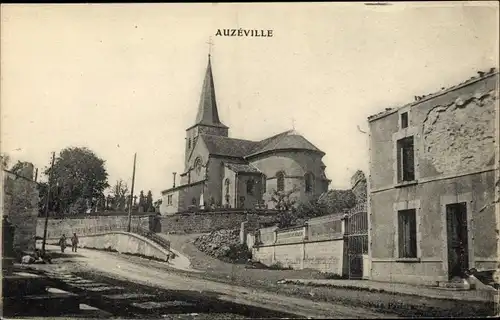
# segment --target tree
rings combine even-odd
[[[304,202],[299,203],[297,207],[294,211],[295,214],[298,219],[307,219],[320,216],[326,215],[330,213],[327,205],[323,202],[321,202],[318,198],[314,198]]]
[[[73,214],[83,208],[83,202],[86,205],[94,203],[95,201],[109,185],[107,181],[108,175],[104,166],[105,161],[97,156],[94,152],[84,147],[68,147],[61,151],[54,164],[51,184],[57,191],[58,208],[59,212],[70,213],[70,207]],[[51,168],[46,168],[44,174],[49,177]]]
[[[101,212],[106,210],[106,198],[104,194],[105,193],[101,193],[97,199],[96,205],[96,211]]]
[[[39,216],[45,216],[45,212],[48,190],[48,182],[41,182],[37,184],[37,188],[39,193]],[[51,189],[50,199],[49,204],[49,213],[54,213],[59,215],[63,214],[60,208],[60,202],[58,196],[58,186],[53,185]]]
[[[128,205],[127,202],[128,197],[127,197],[129,190],[127,185],[122,179],[118,179],[112,189],[113,197],[112,196],[113,200],[112,199],[113,205],[113,209],[116,211],[124,211],[126,206]]]
[[[139,199],[139,203],[138,205],[140,209],[138,210],[146,211],[146,198],[145,198],[143,190],[140,191]]]
[[[325,206],[329,213],[340,213],[347,209],[353,208],[356,204],[356,196],[351,189],[343,190],[338,189],[334,189],[322,194],[317,201]]]
[[[7,169],[10,163],[10,156],[7,154],[4,154],[0,155],[0,163],[1,169]]]
[[[295,205],[296,201],[294,197],[292,197],[293,194],[297,191],[298,191],[297,187],[295,187],[290,190],[286,191],[282,191],[272,190],[271,201],[275,203],[275,208],[279,211],[286,211],[284,212],[290,211],[291,208]]]
[[[279,217],[278,227],[283,228],[288,227],[292,225],[296,222],[296,218],[293,211],[291,209],[295,206],[296,200],[292,195],[299,190],[295,185],[291,190],[286,191],[282,191],[272,190],[271,201],[275,203],[275,207],[279,212]]]
[[[84,213],[89,209],[90,205],[88,201],[88,199],[80,198],[79,198],[74,202],[72,203],[69,209],[70,216],[71,215],[76,215]]]
[[[151,190],[149,190],[146,197],[146,210],[144,211],[150,212],[154,212],[153,199],[152,193]]]
[[[160,212],[160,207],[162,203],[162,199],[157,199],[154,203],[155,212]]]

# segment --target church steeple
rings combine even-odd
[[[195,148],[199,135],[212,135],[224,137],[228,137],[229,128],[220,121],[218,113],[216,99],[211,63],[211,56],[209,53],[208,58],[208,65],[206,71],[201,93],[195,124],[190,127],[186,130],[185,166],[187,171],[190,167],[190,161],[192,153]]]
[[[208,63],[203,83],[195,125],[205,125],[224,128],[228,128],[220,121],[218,113],[214,83],[211,64],[211,56],[209,53],[208,58]]]

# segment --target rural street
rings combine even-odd
[[[149,266],[145,263],[138,264],[132,261],[128,257],[100,251],[84,249],[79,249],[78,254],[70,259],[82,264],[93,271],[119,279],[164,289],[175,290],[189,290],[199,292],[204,292],[218,295],[219,300],[295,314],[300,317],[321,318],[377,318],[388,317],[395,318],[396,316],[388,314],[375,312],[364,308],[350,307],[329,303],[316,302],[304,299],[269,293],[262,290],[258,290],[207,280],[183,276],[176,273]]]

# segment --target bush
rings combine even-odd
[[[242,263],[246,262],[253,257],[251,252],[245,244],[238,244],[236,245],[231,245],[225,255],[226,259],[232,262],[238,262]]]
[[[283,266],[281,262],[278,261],[273,264],[269,266],[269,269],[274,270],[293,270],[293,268],[289,267],[291,266],[285,267]]]
[[[341,275],[335,273],[325,272],[321,274],[323,279],[345,279],[345,277]]]

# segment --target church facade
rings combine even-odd
[[[184,169],[180,176],[180,184],[175,186],[175,176],[173,188],[162,191],[162,203],[160,209],[161,214],[172,214],[190,210],[214,208],[275,208],[271,198],[274,190],[286,192],[294,190],[291,196],[299,202],[314,198],[327,191],[330,182],[325,173],[325,165],[321,159],[326,154],[293,129],[259,141],[230,138],[228,127],[221,122],[218,114],[211,62],[209,54],[208,61],[195,123],[186,130],[185,157]]]

